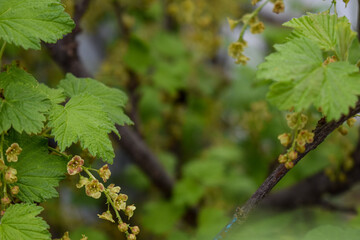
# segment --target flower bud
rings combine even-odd
[[[305,151],[305,145],[298,145],[297,143],[296,147],[296,151],[300,153],[304,153]]]
[[[133,215],[134,213],[134,210],[137,208],[133,205],[130,205],[126,207],[125,211],[125,215],[129,216],[128,217],[129,220]]]
[[[287,162],[288,160],[288,158],[286,154],[283,154],[279,155],[278,159],[279,163],[281,163],[282,164]]]
[[[251,24],[250,30],[252,34],[258,34],[262,33],[265,29],[265,26],[263,22],[260,21],[256,23],[252,25]]]
[[[6,151],[7,161],[10,162],[17,162],[18,160],[18,155],[22,152],[22,148],[17,144],[19,143],[13,143]]]
[[[288,154],[289,161],[290,159],[291,161],[297,159],[298,155],[299,154],[295,151],[290,151]]]
[[[114,223],[115,221],[114,222],[113,217],[110,211],[106,211],[108,212],[103,212],[101,215],[97,214],[100,219],[108,220],[109,221]]]
[[[69,175],[75,175],[81,172],[82,171],[82,167],[84,163],[84,161],[80,156],[76,155],[68,162],[67,167],[67,171]]]
[[[294,163],[291,161],[289,161],[285,163],[285,167],[288,169],[290,169],[294,167]]]
[[[127,240],[136,240],[136,235],[134,234],[130,234],[127,236]]]
[[[17,182],[17,178],[16,173],[17,175],[17,170],[11,167],[7,167],[9,168],[5,171],[5,179],[6,183],[13,183]]]
[[[99,169],[99,171],[98,171],[100,176],[103,180],[105,182],[110,178],[111,174],[111,173],[107,164],[104,165],[104,166]]]
[[[285,6],[283,0],[277,0],[274,5],[273,12],[277,14],[284,12],[285,8]]]
[[[338,128],[338,130],[340,133],[340,134],[344,136],[348,134],[348,130],[342,125]]]
[[[279,134],[278,138],[281,144],[282,145],[286,147],[291,143],[291,135],[287,133],[284,133],[280,135]]]
[[[357,120],[355,119],[357,118],[352,117],[354,118],[349,118],[347,121],[348,126],[351,127],[354,125]]]
[[[19,186],[13,186],[13,188],[12,186],[10,190],[12,195],[17,195],[19,192]]]
[[[119,224],[118,227],[118,228],[120,232],[124,232],[128,231],[128,224],[123,222]]]
[[[7,196],[3,196],[5,197],[1,198],[1,204],[3,205],[7,205],[11,203],[11,201],[9,197]]]
[[[138,235],[140,232],[140,228],[137,226],[132,226],[134,227],[130,227],[132,233],[136,235]]]

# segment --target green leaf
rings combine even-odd
[[[12,43],[16,45],[21,46],[26,49],[30,48],[35,49],[41,49],[40,42],[41,40],[49,43],[54,43],[64,35],[72,31],[75,25],[68,14],[64,12],[64,8],[59,0],[0,0],[0,7],[1,11],[0,18],[0,38],[9,43]]]
[[[270,79],[274,81],[285,81],[301,79],[315,68],[321,64],[323,60],[321,51],[319,47],[312,41],[305,38],[298,38],[300,39],[295,39],[284,44],[278,44],[273,47],[278,51],[271,54],[265,58],[266,62],[263,63],[258,66],[257,79]]]
[[[336,25],[338,19],[336,15],[332,15],[321,13],[317,14],[313,14],[309,13],[307,16],[303,16],[299,18],[294,18],[288,22],[287,22],[282,25],[294,28],[293,34],[300,37],[305,37],[310,39],[317,43],[322,49],[327,50],[334,50],[336,43],[337,39],[336,32]]]
[[[325,240],[339,240],[343,239],[350,240],[355,240],[359,239],[360,231],[359,229],[345,228],[345,229],[335,226],[325,225],[327,226],[321,226],[316,228],[312,230],[307,233],[303,240],[320,240],[318,239]]]
[[[194,206],[201,198],[204,194],[205,192],[205,188],[199,184],[194,180],[189,178],[183,178],[183,179],[177,182],[174,189],[174,193],[173,200],[177,205],[184,206]]]
[[[277,51],[266,58],[266,62],[259,65],[258,77],[270,79],[277,82],[271,86],[268,96],[269,101],[282,110],[286,110],[294,107],[296,112],[307,108],[312,104],[321,109],[328,118],[328,120],[337,119],[343,114],[348,112],[350,106],[354,106],[357,100],[357,95],[360,94],[360,79],[357,67],[347,62],[336,62],[327,64],[323,63],[322,55],[318,46],[312,41],[305,38],[296,38],[284,44],[276,46]]]
[[[171,232],[175,225],[180,219],[185,209],[182,207],[177,206],[171,202],[167,201],[158,201],[156,202],[147,202],[144,208],[145,213],[141,214],[142,218],[142,225],[146,228],[157,234],[162,234],[167,232]]]
[[[18,143],[22,150],[17,162],[6,163],[17,170],[18,181],[11,186],[19,186],[20,191],[17,196],[21,201],[28,202],[42,202],[47,199],[59,196],[55,188],[58,186],[60,180],[64,179],[66,171],[66,166],[67,160],[61,157],[54,155],[50,155],[48,152],[48,140],[45,138],[37,136],[29,136],[26,134],[20,134],[14,131],[10,131],[8,136],[6,136],[4,149],[6,149],[13,143]]]
[[[347,59],[348,51],[354,38],[356,37],[356,33],[351,30],[351,26],[347,18],[345,17],[338,18],[336,15],[330,15],[327,13],[312,14],[311,13],[307,14],[309,15],[298,18],[294,18],[288,22],[283,25],[294,28],[293,35],[299,37],[305,37],[310,39],[318,44],[322,50],[328,51],[331,50],[336,52],[340,60],[346,61]]]
[[[39,86],[39,90],[50,100],[51,104],[59,104],[65,101],[65,96],[62,89],[56,89],[50,88],[44,84],[40,84]]]
[[[360,76],[357,67],[349,64],[348,62],[334,62],[325,66],[321,65],[315,68],[301,79],[287,82],[279,82],[272,85],[268,94],[269,101],[281,109],[285,110],[294,107],[295,111],[300,111],[307,108],[313,103],[317,108],[321,108],[324,115],[327,116],[327,120],[331,120],[338,119],[342,114],[346,114],[349,110],[349,107],[353,107],[357,101],[357,97],[360,93]]]
[[[102,103],[98,98],[87,93],[82,93],[71,98],[65,106],[56,105],[50,112],[49,122],[49,126],[53,128],[52,132],[62,152],[73,143],[80,141],[82,148],[87,148],[93,156],[98,156],[108,163],[112,163],[114,156],[113,147],[108,135],[112,131],[117,132],[112,122],[105,111]]]
[[[47,229],[50,227],[47,224],[41,217],[37,217],[43,210],[43,208],[39,206],[32,204],[16,204],[9,207],[6,211],[4,215],[1,219],[0,228],[0,239],[3,240],[50,240],[51,236]]]
[[[120,125],[133,124],[133,123],[124,112],[123,109],[127,101],[127,97],[124,92],[117,89],[108,87],[100,82],[90,78],[78,78],[71,74],[67,74],[65,79],[62,80],[59,85],[60,88],[64,89],[65,94],[69,97],[73,97],[80,94],[85,93],[89,94],[98,98],[98,101],[103,103],[104,111],[108,113],[108,115],[113,122]]]
[[[149,47],[144,41],[139,38],[135,36],[132,36],[129,41],[128,49],[123,58],[123,60],[128,67],[132,70],[138,73],[144,74],[147,70],[151,63],[151,60]]]
[[[39,88],[39,85],[35,79],[35,78],[23,70],[14,66],[10,66],[8,70],[0,74],[0,90],[3,89],[3,96],[0,96],[0,132],[8,131],[12,126],[16,131],[20,132],[24,131],[28,133],[39,133],[43,127],[43,123],[45,120],[44,114],[49,110],[50,105],[46,96]]]

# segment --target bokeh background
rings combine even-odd
[[[257,81],[255,77],[256,66],[263,61],[265,56],[272,52],[274,44],[284,42],[290,31],[281,24],[306,13],[323,11],[329,8],[331,0],[285,0],[286,12],[279,15],[272,13],[272,4],[268,4],[259,15],[266,28],[263,34],[255,35],[246,32],[245,37],[249,44],[245,54],[251,59],[247,66],[236,65],[227,53],[227,46],[238,38],[240,27],[231,32],[226,18],[237,19],[254,9],[249,0],[95,0],[85,1],[65,0],[66,11],[75,18],[79,27],[72,37],[64,41],[64,52],[78,59],[88,77],[92,77],[110,86],[124,90],[128,96],[127,113],[136,124],[131,128],[161,167],[149,165],[147,172],[143,170],[148,159],[134,161],[134,155],[142,150],[123,143],[126,139],[126,134],[120,141],[113,136],[116,159],[111,167],[112,175],[109,181],[122,187],[121,191],[129,196],[128,203],[134,203],[137,208],[130,224],[140,226],[141,232],[138,238],[143,240],[160,239],[168,240],[211,239],[220,231],[231,218],[236,208],[245,202],[277,164],[277,156],[284,151],[277,139],[277,135],[289,131],[285,118],[286,113],[278,111],[266,102],[267,83]],[[360,187],[357,183],[360,179],[350,180],[348,175],[357,165],[353,154],[357,145],[358,131],[356,125],[344,136],[336,132],[298,164],[277,186],[274,192],[289,196],[266,200],[236,234],[236,239],[302,239],[316,227],[328,224],[340,227],[360,227],[360,218],[357,211],[360,201]],[[61,197],[42,203],[46,210],[43,215],[49,224],[54,238],[62,236],[65,231],[69,231],[71,239],[80,239],[83,232],[91,240],[125,239],[114,224],[98,219],[97,215],[106,210],[105,199],[95,200],[86,196],[83,189],[76,189],[77,177],[67,177],[58,188]],[[25,51],[15,47],[7,47],[3,61],[10,63],[16,59],[40,81],[54,88],[65,75],[64,69],[70,71],[78,66],[69,61],[70,67],[53,52],[53,46],[43,44],[42,51]],[[304,196],[301,192],[281,192],[321,173],[333,184],[350,183],[336,191],[322,188],[323,182],[308,181],[308,185],[319,185],[318,192]],[[338,1],[339,16],[346,15],[351,21],[356,31],[358,6],[356,0],[351,0],[346,10],[342,1]],[[321,116],[315,111],[309,113],[308,129],[313,129]],[[148,172],[158,173],[164,171],[168,177],[157,184]],[[101,167],[102,163],[98,160],[93,166]],[[75,145],[71,151],[79,151]],[[82,7],[80,14],[77,5]]]

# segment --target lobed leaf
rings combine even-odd
[[[311,72],[313,69],[322,64],[323,59],[321,50],[314,42],[308,39],[304,38],[299,38],[288,42],[284,44],[279,44],[274,46],[277,52],[271,54],[265,58],[266,62],[263,63],[258,66],[257,78],[262,79],[270,79],[274,81],[288,81],[294,79],[294,80],[302,78],[309,72]]]
[[[7,71],[0,74],[0,90],[2,89],[4,93],[0,97],[0,132],[8,131],[12,127],[20,133],[24,131],[30,134],[40,132],[43,127],[43,123],[46,119],[44,115],[49,109],[50,105],[46,96],[39,87],[39,85],[34,77],[23,70],[13,65]]]
[[[65,78],[60,82],[59,87],[63,89],[65,93],[68,97],[73,97],[83,93],[89,94],[93,96],[98,98],[98,101],[102,103],[104,111],[108,113],[108,115],[113,122],[120,125],[131,124],[133,123],[126,115],[123,110],[127,100],[125,93],[117,89],[108,87],[105,85],[93,79],[89,78],[78,78],[71,74],[67,74]]]
[[[331,51],[329,50],[335,51],[340,60],[346,61],[347,59],[348,51],[350,47],[352,42],[356,36],[355,32],[351,30],[351,26],[347,18],[345,17],[338,18],[337,15],[332,15],[325,13],[313,14],[309,13],[308,15],[298,18],[294,18],[288,22],[287,22],[282,25],[294,28],[293,36],[298,37],[304,37],[309,39],[317,43],[320,48],[325,51]]]
[[[43,211],[42,207],[31,204],[14,204],[9,207],[6,211],[4,215],[1,219],[0,228],[0,239],[3,240],[50,240],[51,236],[47,229],[49,228],[48,224],[40,217],[37,216]]]
[[[107,112],[105,112],[103,103],[96,97],[87,93],[84,93],[73,96],[65,106],[56,105],[50,112],[49,121],[49,126],[53,128],[52,132],[62,152],[73,143],[80,142],[82,148],[87,148],[92,155],[100,157],[107,162],[112,163],[114,156],[113,147],[108,135],[111,131],[117,132],[112,121],[108,116]]]
[[[75,25],[68,14],[64,10],[63,6],[59,0],[0,0],[0,38],[9,43],[11,43],[24,48],[39,49],[41,48],[40,43],[41,40],[49,43],[54,43],[64,35],[72,31]]]

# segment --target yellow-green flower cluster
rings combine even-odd
[[[246,65],[247,61],[249,61],[249,58],[244,55],[243,52],[246,46],[247,46],[247,42],[244,40],[242,40],[238,41],[231,43],[228,49],[228,55],[235,59],[235,63],[239,64]]]
[[[298,158],[298,153],[302,153],[305,152],[306,144],[312,143],[314,140],[314,133],[310,132],[307,130],[303,129],[307,123],[308,119],[306,115],[299,113],[291,113],[286,116],[287,123],[289,128],[293,130],[293,134],[289,133],[284,133],[279,135],[278,138],[281,144],[285,147],[291,146],[290,147],[285,154],[281,154],[278,158],[279,163],[284,164],[287,169],[291,169],[294,165],[293,161]]]

